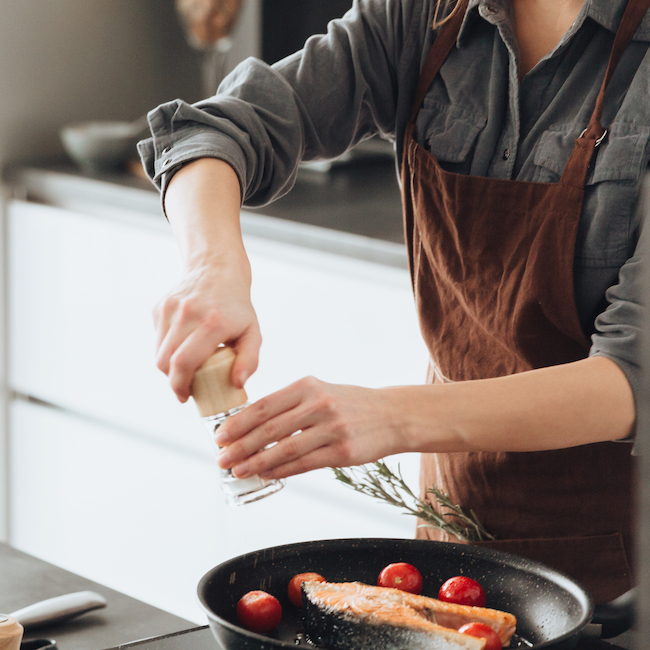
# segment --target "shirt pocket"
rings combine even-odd
[[[425,100],[417,120],[418,132],[425,135],[420,136],[416,132],[416,138],[436,159],[445,170],[456,173],[468,173],[471,165],[471,158],[478,135],[486,125],[487,119],[483,114],[454,105],[449,105]]]
[[[596,148],[586,179],[583,207],[577,235],[575,254],[577,264],[586,267],[616,266],[621,264],[629,257],[635,239],[634,210],[638,196],[640,182],[648,163],[648,144],[650,137],[650,126],[621,123],[613,123],[600,146]],[[541,137],[534,155],[534,171],[532,181],[556,183],[560,178],[573,149],[576,136],[575,128],[568,125],[544,133]]]
[[[586,181],[587,185],[608,181],[638,181],[646,165],[646,150],[650,132],[650,127],[625,123],[614,123],[610,128],[602,144],[597,147]],[[541,136],[534,156],[535,172],[533,182],[558,182],[573,149],[577,135],[572,125],[548,131]]]

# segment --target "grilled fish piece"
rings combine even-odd
[[[333,583],[308,581],[302,585],[305,628],[311,636],[335,648],[361,650],[381,648],[385,650],[483,650],[486,641],[456,632],[463,625],[470,622],[479,622],[489,625],[499,636],[503,646],[507,646],[516,628],[516,618],[510,614],[491,609],[458,605],[408,593],[401,590],[367,585],[360,583]]]

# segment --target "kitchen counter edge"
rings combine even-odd
[[[159,194],[147,185],[145,180],[123,174],[88,175],[74,170],[27,166],[12,168],[5,173],[5,181],[10,190],[10,198],[35,202],[106,218],[117,218],[141,225],[169,230],[161,209]],[[264,214],[264,208],[254,212],[243,208],[241,215],[242,231],[244,235],[275,241],[402,269],[408,269],[407,253],[403,244],[372,237]]]

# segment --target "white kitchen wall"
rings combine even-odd
[[[58,134],[60,127],[69,122],[96,119],[136,119],[160,103],[179,97],[189,101],[200,100],[200,57],[186,43],[171,0],[0,0],[0,163],[0,171],[12,164],[60,158],[64,156]],[[259,0],[248,0],[235,35],[235,43],[229,59],[229,66],[259,51]],[[6,402],[5,344],[0,346],[0,501],[0,539],[7,539],[7,513],[6,438],[5,434]],[[4,260],[0,259],[0,341],[5,340],[4,287]],[[0,183],[0,217],[4,214],[4,195],[7,189]],[[0,250],[4,250],[4,225],[0,230]]]

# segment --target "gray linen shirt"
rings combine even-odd
[[[434,36],[434,0],[356,0],[343,19],[330,23],[327,34],[310,38],[301,51],[272,66],[248,58],[225,79],[216,96],[190,106],[179,99],[159,106],[148,115],[153,137],[138,145],[149,177],[164,191],[171,174],[183,163],[205,156],[227,160],[239,175],[245,204],[259,207],[290,191],[300,162],[334,158],[361,141],[377,134],[395,143],[399,167],[404,133],[419,72]],[[448,171],[499,178],[538,182],[558,182],[575,140],[588,123],[626,0],[585,0],[578,18],[555,49],[540,61],[522,80],[518,81],[518,55],[508,0],[471,0],[458,41],[428,93],[416,121],[416,137]],[[639,338],[643,323],[639,243],[640,227],[635,211],[641,180],[650,159],[650,13],[627,49],[607,91],[602,124],[610,130],[589,171],[575,254],[574,277],[576,303],[583,328],[592,338],[591,353],[615,360],[626,374],[636,395],[640,391]]]

